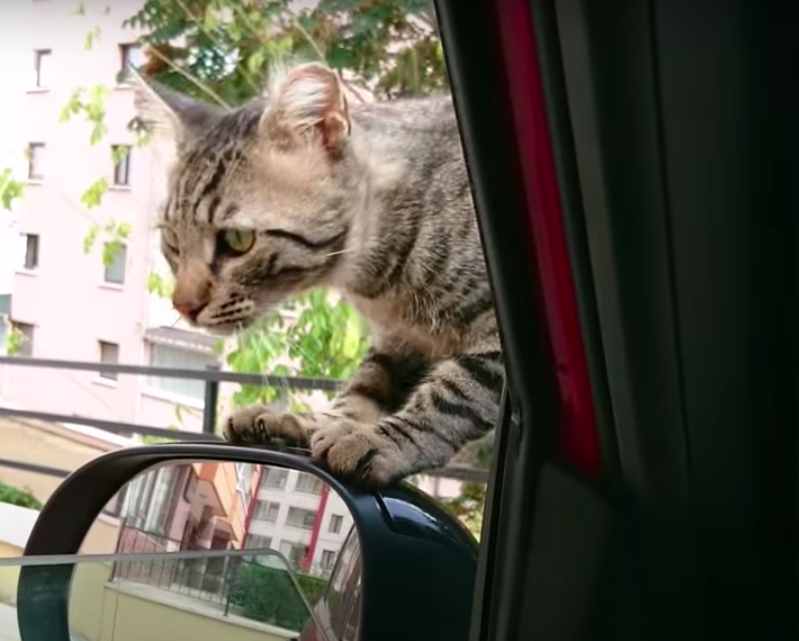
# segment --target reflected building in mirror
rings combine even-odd
[[[292,470],[240,463],[197,462],[189,464],[164,466],[141,475],[127,487],[121,499],[121,525],[117,546],[119,553],[151,553],[184,550],[271,549],[279,552],[294,565],[312,574],[324,575],[329,574],[353,522],[343,500],[317,477]]]

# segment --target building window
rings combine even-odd
[[[27,270],[34,270],[38,268],[39,262],[39,236],[35,234],[21,234],[24,245],[24,250],[23,267]]]
[[[289,543],[291,542],[283,541],[280,546],[280,551],[283,556],[296,564],[301,562],[307,554],[308,550],[308,546]]]
[[[290,506],[286,520],[286,524],[290,526],[309,530],[313,529],[316,516],[316,512],[313,510],[309,510]]]
[[[264,486],[268,488],[277,489],[283,489],[285,488],[288,476],[288,470],[282,468],[270,467],[267,472],[264,478]]]
[[[205,370],[208,366],[217,364],[217,359],[211,355],[155,343],[151,343],[149,351],[149,366],[156,367],[182,369]],[[202,401],[205,395],[205,382],[201,380],[184,379],[168,377],[149,376],[148,385],[153,388],[164,392]]]
[[[336,557],[336,552],[331,550],[323,550],[321,557],[321,565],[323,569],[328,570],[332,569],[335,563]]]
[[[340,533],[343,520],[342,515],[332,514],[330,520],[328,529],[330,533],[336,534]]]
[[[7,347],[6,346],[9,329],[9,324],[6,316],[0,313],[0,355],[6,355],[7,351]]]
[[[321,494],[323,483],[319,478],[311,474],[303,473],[299,473],[296,485],[296,490],[300,492],[317,495]]]
[[[50,81],[50,65],[52,58],[52,50],[34,50],[34,61],[35,87],[40,88],[44,88],[49,87]]]
[[[12,327],[20,336],[20,342],[15,354],[19,356],[30,357],[33,355],[34,339],[34,325],[26,323],[16,322],[12,322]]]
[[[119,363],[119,345],[114,343],[99,341],[100,362],[104,364],[110,364],[115,365]],[[101,371],[98,377],[108,380],[116,381],[118,378],[118,372],[113,372]]]
[[[278,518],[280,504],[275,502],[265,501],[258,501],[253,516],[254,519],[271,523],[276,523]]]
[[[29,143],[27,152],[28,158],[28,178],[31,180],[39,180],[44,178],[44,163],[45,145],[42,143]]]
[[[112,159],[114,166],[113,184],[116,186],[130,186],[131,145],[112,145]]]
[[[252,494],[252,481],[254,474],[253,464],[237,462],[236,461],[235,466],[237,489],[241,494],[242,501],[245,506],[249,505]]]
[[[248,534],[246,541],[245,549],[267,549],[271,548],[272,542],[272,537],[253,534]]]
[[[117,81],[121,84],[129,82],[131,76],[130,71],[133,69],[137,69],[143,65],[145,61],[145,57],[141,47],[135,44],[119,44],[120,56],[120,70],[117,76]]]
[[[126,265],[126,246],[114,241],[113,243],[105,243],[104,253],[105,267],[104,280],[109,283],[122,285],[125,281]]]

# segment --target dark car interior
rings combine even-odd
[[[491,485],[470,639],[729,638],[732,634],[795,636],[797,272],[796,89],[790,80],[796,57],[789,6],[751,2],[584,2],[579,0],[521,1],[465,7],[439,2],[442,30],[502,323],[510,382]]]

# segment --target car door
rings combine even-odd
[[[796,635],[797,482],[797,216],[796,145],[799,108],[794,84],[796,49],[790,5],[760,2],[532,0],[467,3],[439,0],[439,19],[501,323],[509,382],[486,511],[472,629],[472,641],[531,639],[694,639]]]

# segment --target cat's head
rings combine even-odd
[[[265,98],[232,110],[214,107],[138,77],[136,103],[139,118],[152,125],[160,137],[173,141],[177,159],[171,172],[169,192],[160,223],[162,251],[176,278],[172,304],[186,320],[217,333],[227,333],[247,324],[289,296],[328,279],[337,266],[348,239],[357,186],[346,178],[354,173],[350,166],[350,119],[345,96],[335,72],[317,63],[293,67]]]

